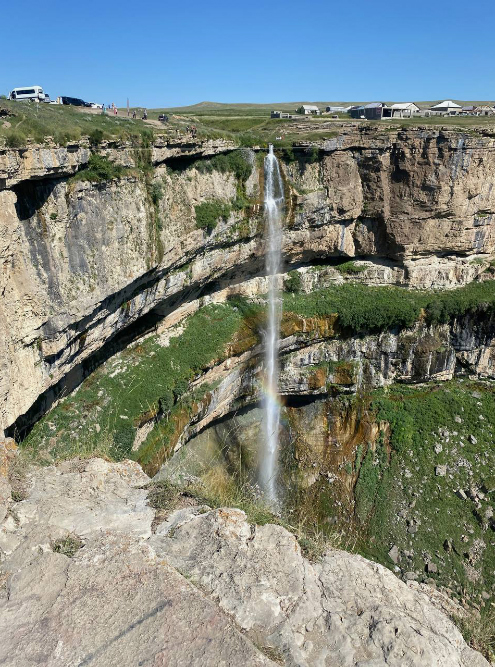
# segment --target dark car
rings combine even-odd
[[[164,122],[168,122],[169,118],[168,116],[164,114],[160,114],[158,117],[158,120]]]
[[[85,102],[82,100],[83,99],[64,96],[62,96],[61,99],[62,104],[65,105],[81,106],[86,107],[91,107],[91,103],[87,102]]]

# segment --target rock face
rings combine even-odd
[[[35,472],[31,477],[32,489],[28,499],[13,506],[12,513],[2,527],[1,540],[3,580],[6,586],[0,592],[1,663],[12,667],[86,665],[102,666],[169,665],[179,667],[248,664],[259,666],[274,664],[246,639],[219,608],[155,553],[148,543],[154,511],[146,505],[147,491],[138,488],[149,481],[136,463],[108,464],[100,459],[87,462],[75,462],[61,468]],[[82,538],[83,545],[72,558],[56,550],[56,545],[64,542],[69,534]]]
[[[85,665],[106,667],[143,665],[194,666],[286,665],[460,667],[489,665],[480,655],[467,647],[457,629],[418,586],[402,584],[391,572],[360,557],[332,550],[316,565],[304,559],[294,536],[278,525],[250,526],[243,512],[233,509],[210,510],[191,507],[177,510],[153,529],[154,511],[146,505],[146,477],[137,464],[127,461],[116,465],[95,459],[73,462],[28,473],[29,496],[21,502],[6,501],[7,515],[0,528],[1,569],[4,586],[0,590],[0,663],[11,667]]]
[[[160,142],[146,150],[149,163],[156,166],[152,183],[134,173],[106,184],[70,183],[67,178],[88,161],[90,153],[86,144],[65,148],[36,147],[0,151],[0,259],[3,268],[0,279],[0,428],[6,430],[33,407],[21,427],[44,412],[47,404],[95,364],[95,355],[106,345],[109,349],[119,334],[151,312],[158,317],[172,314],[199,296],[210,295],[227,285],[234,287],[263,274],[263,222],[259,212],[261,174],[251,151],[252,173],[244,188],[250,204],[241,211],[236,203],[238,183],[231,172],[197,170],[190,162],[232,148],[228,142],[188,144]],[[287,266],[357,256],[370,259],[364,282],[446,288],[471,281],[483,273],[494,250],[495,178],[494,138],[478,134],[465,136],[453,131],[413,130],[383,133],[354,130],[321,144],[316,162],[300,150],[297,160],[282,164],[287,187],[288,212],[282,252]],[[195,205],[214,199],[231,204],[231,214],[210,234],[196,226]],[[140,153],[129,146],[106,145],[100,151],[122,166],[136,167]]]

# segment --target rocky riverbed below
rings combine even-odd
[[[466,612],[433,588],[416,582],[403,583],[389,570],[360,556],[328,548],[321,558],[311,561],[304,557],[296,537],[281,525],[253,525],[242,510],[231,508],[212,509],[184,492],[171,507],[156,509],[156,487],[135,461],[112,463],[102,459],[72,460],[44,468],[26,466],[9,440],[2,442],[0,489],[0,663],[6,667],[146,665],[161,666],[319,665],[374,667],[479,667],[490,663],[468,646],[450,617]]]

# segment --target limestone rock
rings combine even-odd
[[[409,588],[383,567],[344,552],[332,551],[318,564],[312,564],[303,558],[295,538],[279,526],[250,527],[240,510],[219,510],[200,515],[192,512],[187,516],[183,513],[171,532],[158,534],[150,540],[153,548],[215,600],[251,638],[264,637],[265,642],[281,650],[287,664],[347,666],[356,665],[437,666],[488,665],[483,658],[468,648],[453,623],[433,606],[423,592]]]
[[[29,470],[29,498],[14,505],[17,522],[10,517],[2,523],[2,532],[11,536],[10,550],[2,549],[1,575],[6,587],[0,589],[0,663],[8,667],[58,667],[92,665],[99,667],[134,667],[138,665],[181,667],[206,667],[275,666],[269,655],[287,665],[334,667],[359,667],[377,665],[424,667],[484,667],[489,663],[468,648],[450,620],[434,606],[423,589],[403,584],[389,571],[358,556],[331,550],[320,563],[313,564],[304,558],[295,537],[279,525],[251,526],[241,510],[189,507],[175,511],[151,533],[154,511],[145,505],[148,479],[133,461],[116,464],[95,460],[68,462],[53,468]],[[82,537],[82,546],[70,557],[54,551],[56,542],[71,535]]]
[[[147,490],[139,488],[150,481],[135,462],[112,464],[97,459],[86,462],[76,461],[54,468],[31,471],[32,486],[29,498],[14,505],[20,522],[16,527],[8,526],[16,541],[10,554],[3,553],[2,571],[6,580],[6,596],[0,591],[0,663],[8,667],[66,667],[70,665],[94,665],[98,667],[134,667],[138,664],[177,667],[209,667],[243,665],[262,667],[274,664],[240,633],[224,613],[154,552],[147,542],[154,513],[146,504]],[[71,558],[53,551],[54,541],[68,535],[68,531],[83,538],[83,547]]]
[[[11,497],[11,486],[9,482],[9,468],[12,462],[15,458],[17,454],[17,446],[12,438],[1,439],[0,437],[0,523],[3,521],[7,514],[8,507]]]
[[[4,269],[0,281],[0,429],[6,430],[31,408],[42,393],[49,403],[60,391],[67,378],[77,385],[81,366],[112,338],[157,306],[177,321],[190,306],[187,295],[199,293],[207,284],[230,283],[232,275],[243,277],[237,289],[263,292],[260,217],[254,204],[247,220],[242,212],[234,212],[209,235],[195,226],[195,205],[213,198],[232,202],[237,193],[233,174],[203,173],[194,168],[170,174],[162,164],[171,157],[198,158],[234,148],[233,143],[220,140],[203,142],[157,139],[151,150],[155,181],[163,185],[164,195],[155,212],[142,182],[132,175],[107,183],[67,183],[67,178],[88,161],[90,146],[85,140],[67,147],[31,146],[26,149],[0,149],[0,260]],[[379,127],[366,133],[356,127],[321,145],[321,162],[300,166],[290,162],[283,165],[296,204],[285,229],[283,251],[287,264],[309,264],[339,257],[369,256],[365,271],[356,280],[370,284],[398,284],[426,288],[449,288],[484,276],[495,247],[495,190],[490,187],[495,171],[493,137],[431,129],[420,132],[380,132]],[[465,333],[462,321],[455,335],[461,366],[493,376],[495,365],[493,331],[488,338]],[[451,346],[412,359],[403,374],[449,379],[457,361]],[[135,152],[129,144],[102,144],[101,152],[119,165],[134,166]],[[307,281],[344,281],[343,277],[333,268]],[[248,196],[260,197],[254,160]],[[160,218],[160,239],[156,239],[155,213]]]

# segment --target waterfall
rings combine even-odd
[[[278,359],[279,333],[281,314],[281,301],[279,291],[279,274],[281,258],[282,224],[284,201],[284,190],[278,161],[270,144],[269,152],[264,161],[265,183],[264,208],[266,223],[266,242],[265,259],[268,282],[268,308],[267,323],[264,342],[264,359],[263,436],[259,475],[260,485],[269,503],[277,504],[277,479],[280,415],[280,404],[278,392]]]

